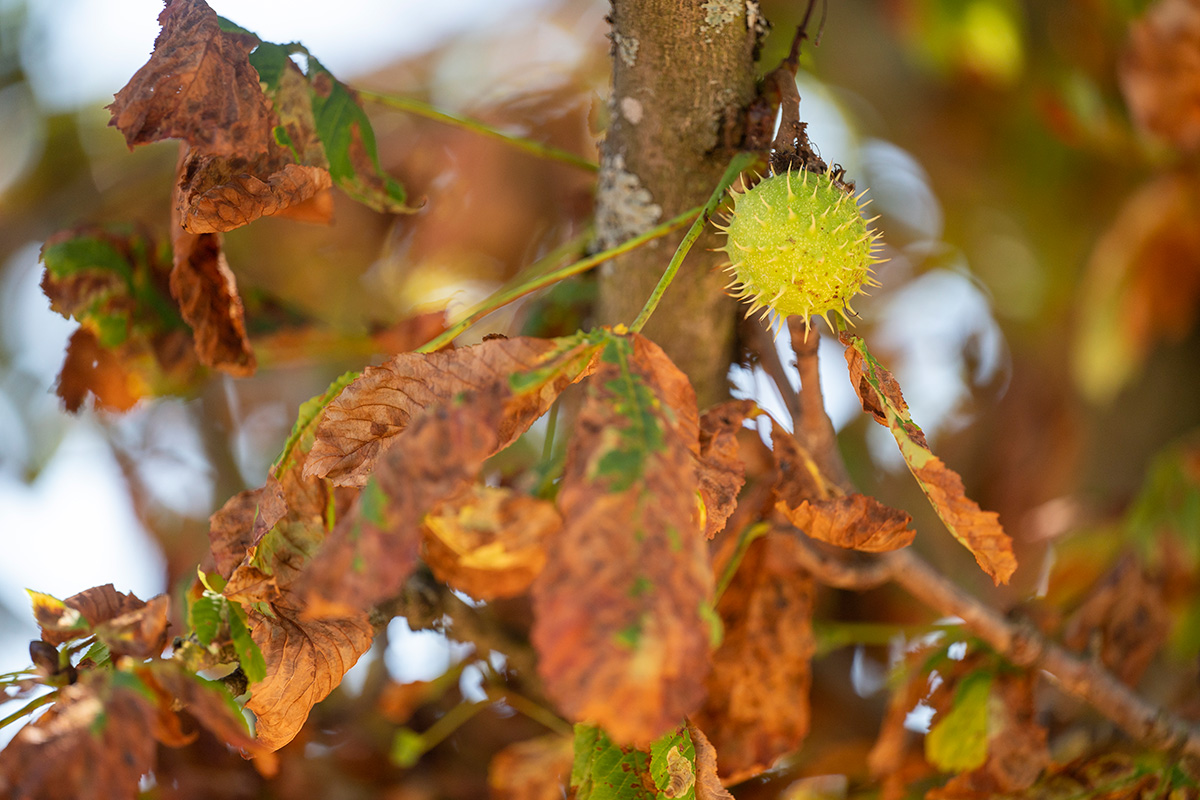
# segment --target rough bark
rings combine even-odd
[[[597,201],[598,231],[602,246],[610,247],[706,200],[732,154],[731,146],[738,141],[741,112],[754,95],[755,2],[744,0],[614,0],[611,17],[614,67],[609,130],[602,149],[602,166]],[[710,231],[698,241],[644,333],[659,344],[691,379],[702,409],[728,396],[726,373],[731,360],[736,306],[723,292],[728,277],[717,266],[725,261],[723,253],[708,251],[720,244]],[[653,289],[682,236],[682,232],[645,246],[603,268],[600,280],[600,316],[603,323],[631,322]]]

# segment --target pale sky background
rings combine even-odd
[[[90,414],[68,421],[65,440],[32,485],[0,469],[0,536],[4,537],[4,558],[0,562],[0,600],[18,619],[0,619],[0,673],[28,664],[28,640],[36,636],[25,586],[63,598],[88,587],[110,582],[145,599],[163,591],[162,570],[135,517],[115,463]],[[426,49],[452,36],[493,26],[542,6],[545,0],[442,0],[432,3],[409,0],[290,0],[209,0],[214,10],[272,42],[301,41],[335,73],[348,81],[399,56]],[[984,297],[960,261],[954,268],[928,273],[907,283],[894,301],[877,308],[882,324],[872,345],[904,354],[895,368],[917,420],[928,430],[964,423],[954,415],[967,390],[961,381],[963,340],[973,335],[980,343],[978,379],[1004,368],[1004,345]],[[102,107],[148,58],[158,31],[159,0],[30,0],[26,67],[39,104],[57,110]],[[801,75],[802,113],[825,158],[842,163],[872,191],[876,206],[931,243],[941,238],[941,211],[921,167],[903,150],[879,139],[857,139],[828,88]],[[45,415],[63,415],[52,392],[66,340],[76,325],[51,312],[39,288],[38,242],[29,244],[0,275],[0,322],[21,366],[45,383]],[[430,678],[444,669],[451,654],[440,637],[395,630],[387,661],[398,678]],[[841,348],[826,336],[822,353],[823,384],[830,413],[839,428],[861,412],[846,380]],[[733,376],[744,394],[754,394],[778,417],[785,417],[775,392],[762,376],[735,369]],[[29,452],[36,431],[14,430],[0,393],[0,448]],[[887,430],[873,430],[872,451],[883,465],[900,466],[899,457]],[[13,733],[11,727],[0,733],[0,743]]]

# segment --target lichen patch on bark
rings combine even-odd
[[[641,103],[633,97],[623,97],[620,102],[620,106],[622,114],[630,123],[635,125],[640,122],[644,114],[644,109]]]
[[[742,0],[708,0],[701,6],[705,12],[704,27],[717,29],[738,19],[744,14],[744,6]]]
[[[602,247],[611,248],[647,230],[660,220],[663,212],[661,206],[655,202],[649,190],[645,188],[637,175],[627,171],[624,156],[620,153],[602,160],[597,196],[597,235]]]

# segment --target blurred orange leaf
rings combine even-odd
[[[493,756],[489,764],[488,785],[490,796],[494,800],[561,800],[569,783],[573,761],[573,743],[571,737],[556,735],[548,735],[509,744]]]
[[[768,769],[779,757],[798,748],[809,730],[810,659],[815,651],[812,620],[815,586],[812,578],[799,564],[792,551],[798,546],[787,533],[770,533],[751,544],[717,607],[726,633],[712,657],[713,670],[708,679],[708,697],[701,711],[692,717],[698,727],[706,731],[716,748],[722,776],[728,781],[739,781]]]
[[[1200,59],[1196,55],[1200,50],[1200,5],[1192,0],[1159,0],[1151,6],[1143,17],[1130,25],[1128,45],[1119,65],[1119,75],[1122,89],[1133,116],[1140,127],[1185,152],[1200,150]]]
[[[519,595],[528,588],[545,563],[545,541],[562,527],[562,520],[552,503],[515,492],[508,488],[473,485],[442,503],[424,518],[423,539],[423,558],[438,579],[473,597],[484,600]]]

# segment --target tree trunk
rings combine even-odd
[[[598,234],[603,247],[610,247],[708,199],[740,137],[741,112],[754,95],[755,74],[753,57],[756,38],[756,3],[734,0],[614,0],[611,14],[614,70],[608,134],[602,148],[602,163],[597,199]],[[731,360],[736,306],[722,291],[729,278],[717,266],[724,262],[724,253],[708,252],[721,243],[709,232],[698,241],[644,332],[660,345],[693,382],[702,409],[728,396],[726,374]],[[632,321],[652,291],[682,236],[682,232],[647,245],[602,268],[600,280],[600,318],[606,324]]]

